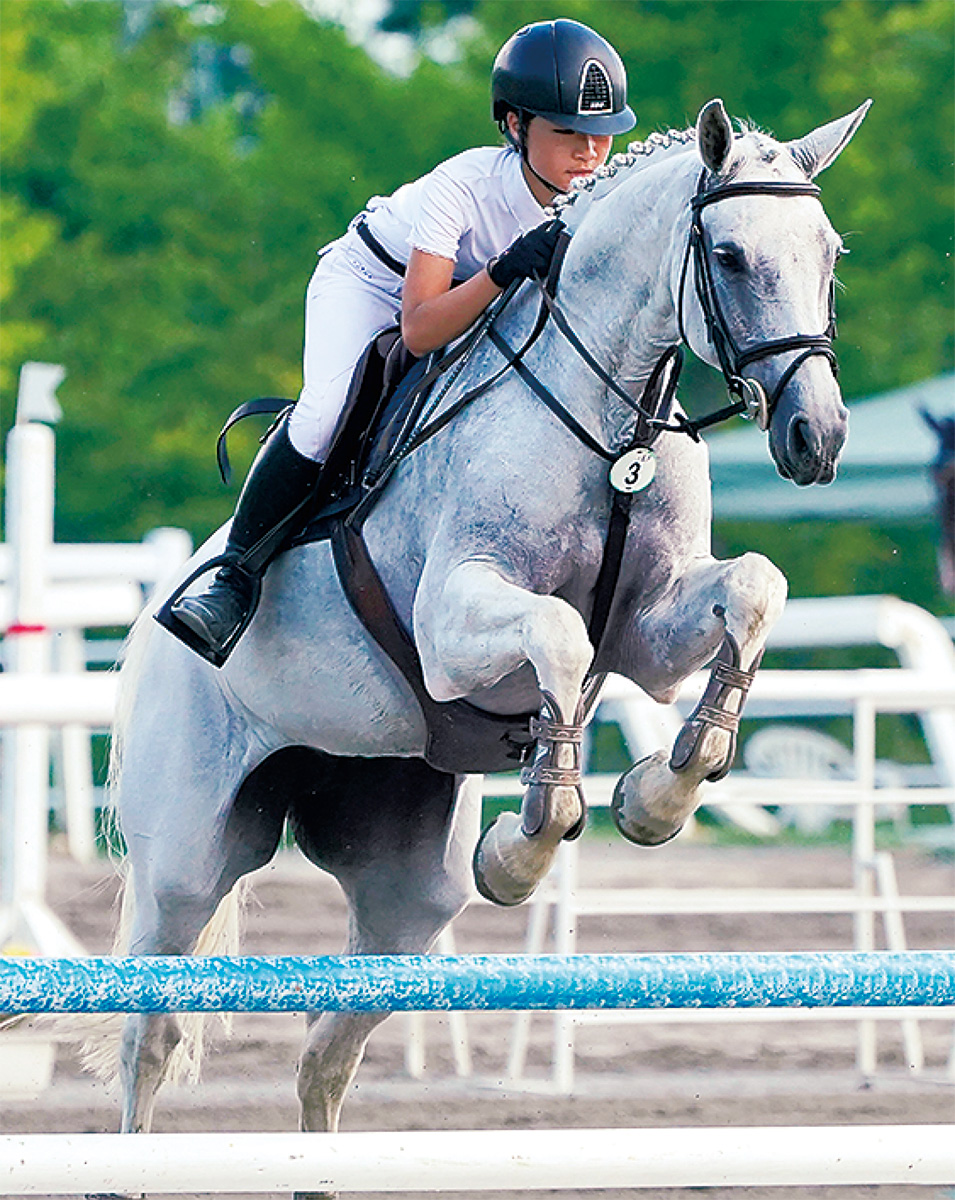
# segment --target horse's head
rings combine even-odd
[[[835,332],[833,302],[835,264],[843,248],[818,199],[818,190],[811,180],[837,157],[864,118],[870,103],[794,142],[784,144],[754,130],[735,136],[721,100],[706,104],[697,121],[697,145],[704,169],[692,205],[692,231],[677,287],[685,338],[699,356],[722,370],[729,386],[768,431],[770,449],[780,474],[801,485],[831,482],[846,436],[849,417],[841,399],[831,342]]]

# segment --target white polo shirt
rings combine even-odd
[[[362,214],[371,232],[394,258],[407,263],[412,247],[455,262],[454,278],[466,280],[481,270],[489,259],[503,250],[518,236],[538,226],[545,218],[544,210],[530,191],[522,171],[519,153],[512,148],[472,148],[446,161],[422,177],[399,188],[391,197],[373,197]]]
[[[404,279],[379,260],[355,232],[354,225],[363,218],[376,239],[393,258],[405,264],[413,247],[455,262],[454,277],[462,281],[478,273],[490,258],[507,248],[516,237],[540,225],[546,215],[525,182],[518,152],[507,148],[476,148],[458,155],[388,197],[374,197],[342,238],[325,247],[307,290],[305,323],[304,386],[289,420],[288,433],[298,453],[317,460],[325,456],[341,411],[355,364],[373,335],[398,322]]]

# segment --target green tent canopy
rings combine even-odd
[[[920,519],[934,512],[937,501],[928,470],[938,451],[937,437],[918,413],[923,407],[937,417],[955,414],[955,374],[947,374],[877,396],[851,402],[849,435],[835,481],[829,486],[798,487],[778,475],[769,453],[766,435],[752,425],[708,437],[715,518],[736,519]]]

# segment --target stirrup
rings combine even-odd
[[[213,646],[201,638],[171,610],[180,601],[193,583],[208,572],[225,566],[236,567],[240,563],[234,554],[223,554],[204,562],[177,587],[154,615],[154,619],[187,647],[218,668],[222,667],[252,620],[258,606],[262,584],[261,575],[249,573],[251,589],[251,600],[245,616],[221,646]]]

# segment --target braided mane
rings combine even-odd
[[[607,164],[599,167],[591,175],[574,181],[569,193],[557,195],[546,211],[552,215],[566,221],[572,214],[575,207],[582,217],[580,206],[608,193],[629,177],[629,172],[648,166],[650,156],[664,152],[676,147],[682,148],[696,140],[696,128],[679,131],[670,129],[664,133],[651,132],[645,141],[630,142],[625,152],[615,154]]]

